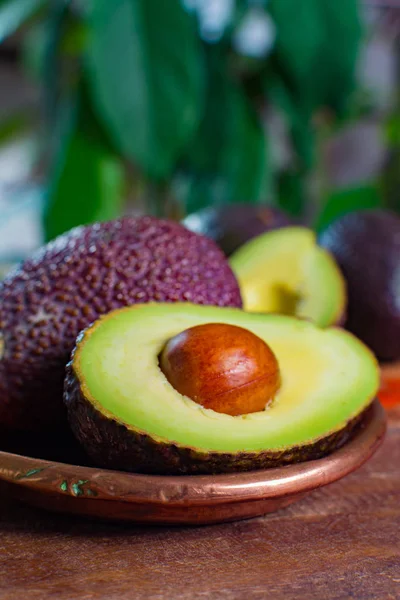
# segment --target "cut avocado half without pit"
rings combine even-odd
[[[280,313],[292,315],[312,321],[321,327],[325,327],[341,322],[345,311],[346,295],[344,278],[330,253],[317,245],[314,231],[304,227],[286,227],[281,229],[263,234],[249,241],[234,253],[230,260],[231,266],[239,282],[245,310],[250,312],[267,313]]]
[[[336,328],[321,329],[309,322],[281,315],[258,315],[235,309],[199,306],[188,303],[160,304],[139,305],[115,311],[101,318],[80,336],[67,372],[64,397],[73,431],[93,460],[100,466],[130,471],[166,474],[218,473],[272,467],[320,457],[342,445],[348,438],[363,412],[375,397],[379,381],[379,372],[375,358],[365,346],[349,333]],[[193,327],[210,323],[234,325],[245,329],[267,343],[276,357],[280,370],[280,387],[273,400],[264,410],[238,416],[219,413],[204,407],[176,391],[161,371],[159,356],[168,341],[181,332]]]

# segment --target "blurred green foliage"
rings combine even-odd
[[[302,219],[307,211],[306,176],[315,165],[317,151],[316,116],[327,113],[331,124],[345,115],[355,83],[355,65],[362,34],[357,0],[219,0],[219,23],[210,0],[101,0],[89,2],[38,0],[0,0],[0,40],[11,34],[27,20],[24,62],[43,83],[46,124],[46,148],[50,157],[48,173],[48,196],[45,225],[47,239],[77,224],[113,217],[122,211],[132,176],[140,182],[141,189],[160,189],[179,206],[178,215],[190,212],[211,204],[227,202],[275,202]],[[272,110],[279,110],[289,134],[292,155],[291,166],[276,164],[273,158],[274,139],[267,119]],[[161,192],[151,206],[154,213],[165,214],[169,205]],[[332,211],[333,200],[319,218],[320,225]]]
[[[323,231],[329,223],[349,212],[357,210],[377,208],[381,203],[381,197],[379,188],[376,183],[372,182],[371,183],[354,187],[334,191],[329,194],[325,200],[323,207],[319,215],[316,224],[317,231]]]
[[[8,36],[12,34],[22,25],[28,20],[45,4],[45,0],[0,0],[0,43],[5,40]]]

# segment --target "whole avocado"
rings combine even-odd
[[[260,205],[246,204],[239,204],[223,205],[216,207],[209,207],[187,216],[181,223],[190,230],[202,234],[214,240],[224,252],[227,257],[249,240],[262,234],[275,229],[291,225],[292,221],[284,212],[277,208]]]
[[[400,218],[392,212],[381,209],[375,209],[355,212],[347,214],[330,225],[321,235],[320,243],[334,255],[347,281],[348,297],[348,312],[345,326],[362,340],[373,350],[380,360],[392,360],[400,357]]]
[[[123,219],[77,228],[51,242],[23,263],[0,283],[0,426],[9,430],[48,430],[65,419],[62,401],[62,392],[65,367],[79,332],[103,314],[116,308],[138,303],[188,301],[201,304],[242,307],[238,284],[223,254],[211,240],[190,232],[178,223],[147,217]]]

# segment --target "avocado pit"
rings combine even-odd
[[[208,409],[234,416],[262,411],[272,401],[280,386],[280,372],[278,362],[273,352],[266,342],[247,329],[232,325],[220,323],[210,323],[191,327],[176,335],[166,343],[160,355],[160,367],[170,384],[181,394]]]

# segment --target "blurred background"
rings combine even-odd
[[[400,0],[128,0],[0,0],[0,267],[3,272],[44,242],[76,225],[126,214],[148,213],[179,219],[204,207],[236,202],[280,206],[297,220],[320,230],[342,213],[362,208],[384,206],[400,211]]]

